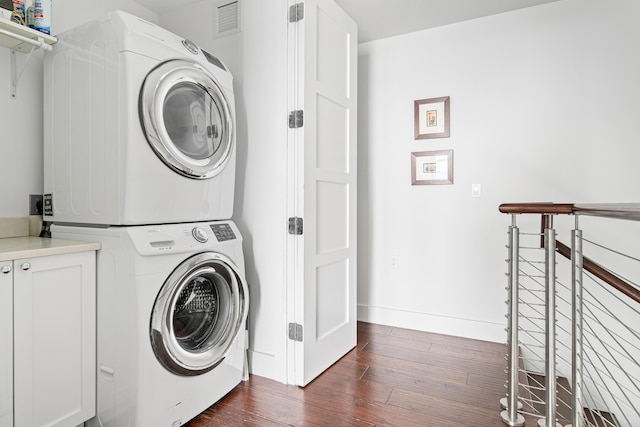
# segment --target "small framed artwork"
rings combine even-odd
[[[418,100],[414,101],[414,125],[415,139],[446,138],[450,136],[450,96],[444,97]]]
[[[453,150],[440,150],[436,151],[411,152],[411,181],[412,185],[442,185],[453,184]]]

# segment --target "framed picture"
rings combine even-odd
[[[411,181],[412,185],[442,185],[453,184],[453,150],[441,150],[437,151],[411,152]]]
[[[415,139],[445,138],[450,136],[450,96],[444,97],[418,100],[414,101],[414,125]]]

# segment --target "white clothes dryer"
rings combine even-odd
[[[97,255],[97,415],[86,425],[103,427],[178,426],[199,414],[229,392],[248,376],[246,357],[247,343],[246,321],[249,301],[249,292],[245,280],[241,236],[235,224],[230,221],[138,226],[87,227],[52,225],[52,237],[102,243]]]
[[[105,20],[89,23],[58,35],[58,41],[44,59],[44,219],[51,222],[112,225],[139,225],[227,219],[232,217],[235,180],[235,105],[232,74],[218,58],[185,39],[153,24],[121,11],[113,11]]]

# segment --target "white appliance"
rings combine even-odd
[[[53,50],[44,56],[44,220],[60,223],[135,225],[227,219],[232,217],[235,177],[235,104],[231,73],[219,59],[189,41],[153,24],[121,11],[113,11],[105,20],[89,23],[59,35]]]
[[[102,243],[97,256],[97,415],[86,425],[104,427],[179,426],[200,413],[224,396],[248,376],[246,361],[247,338],[246,325],[249,297],[245,279],[241,235],[232,221],[218,221],[166,225],[93,227],[52,225],[52,237]]]

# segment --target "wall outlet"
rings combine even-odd
[[[29,215],[42,215],[43,213],[43,195],[40,194],[36,195],[31,194],[33,195],[29,195]]]

